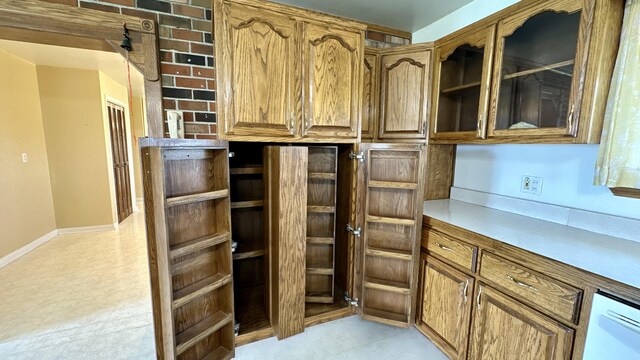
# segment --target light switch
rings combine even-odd
[[[28,157],[27,153],[22,153],[22,161],[23,163],[27,163],[28,161]]]

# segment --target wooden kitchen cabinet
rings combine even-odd
[[[359,138],[362,96],[364,24],[271,2],[243,0],[214,0],[214,29],[216,42],[218,111],[218,134],[221,139],[242,141],[355,143]]]
[[[364,53],[363,74],[363,92],[362,115],[361,138],[362,142],[370,142],[377,138],[379,99],[380,84],[379,75],[380,66],[379,49],[366,47]]]
[[[382,141],[404,139],[402,140],[426,141],[427,127],[430,98],[430,90],[432,46],[428,44],[418,44],[386,49],[381,51],[380,62],[380,108],[378,138]]]
[[[474,278],[432,257],[423,254],[421,258],[421,281],[419,301],[419,307],[417,312],[416,323],[417,328],[431,338],[452,359],[466,359],[469,339],[469,331],[473,300]]]
[[[507,360],[540,359],[554,360],[569,359],[571,355],[574,334],[573,330],[539,313],[495,290],[483,284],[479,284],[475,297],[475,305],[470,354],[471,359],[503,359]]]

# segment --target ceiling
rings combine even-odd
[[[4,40],[0,39],[0,49],[16,56],[36,65],[40,65],[101,71],[108,76],[127,88],[127,72],[126,61],[122,56],[117,53],[56,46]],[[144,96],[144,80],[141,73],[131,66],[131,77],[133,93],[136,96]]]
[[[292,5],[358,20],[365,22],[410,32],[414,32],[430,24],[465,5],[473,1],[471,0],[366,0],[273,0],[273,1]]]

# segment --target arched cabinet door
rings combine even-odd
[[[303,46],[303,58],[304,68],[303,73],[304,85],[303,89],[304,109],[304,120],[302,128],[302,137],[317,138],[357,138],[359,131],[358,124],[361,110],[362,96],[363,33],[343,30],[326,25],[307,23],[304,25]]]
[[[216,61],[223,71],[218,71],[219,91],[218,119],[220,128],[219,133],[223,135],[245,135],[295,137],[299,132],[299,113],[295,108],[296,81],[299,79],[296,22],[287,16],[266,10],[232,3],[223,2],[220,6],[223,21],[218,32],[224,38],[215,42],[223,47],[222,58]]]
[[[426,140],[429,97],[429,82],[431,50],[427,49],[417,49],[413,46],[405,49],[398,48],[384,53],[381,58],[381,106],[379,134],[379,139],[403,139]]]

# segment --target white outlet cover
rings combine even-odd
[[[523,193],[525,193],[537,195],[541,195],[542,193],[543,178],[542,177],[527,175],[523,175],[522,178],[520,190]]]
[[[28,161],[28,157],[27,153],[22,153],[22,161],[23,163],[27,163]]]

